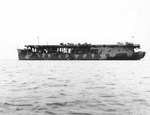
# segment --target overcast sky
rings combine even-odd
[[[60,42],[69,43],[69,42],[76,43],[83,43],[85,42],[94,44],[98,44],[122,42],[130,42],[139,43],[144,51],[150,52],[150,44],[149,40],[150,36],[150,0],[0,0],[0,58],[17,58],[17,47],[20,47],[26,44],[38,44],[37,36],[39,36],[40,44],[59,44]]]

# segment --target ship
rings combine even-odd
[[[146,52],[142,51],[136,51],[141,48],[139,44],[135,44],[128,42],[122,43],[118,42],[117,44],[103,44],[97,45],[85,43],[81,44],[81,43],[76,44],[70,43],[66,43],[68,44],[61,43],[58,45],[25,45],[24,48],[20,49],[16,49],[18,50],[18,56],[19,60],[139,60],[145,57]]]

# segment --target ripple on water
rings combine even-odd
[[[34,105],[32,104],[18,104],[8,103],[4,103],[3,106],[23,106],[21,107],[25,106],[30,107]]]
[[[67,102],[58,102],[54,103],[46,103],[46,105],[52,107],[52,108],[65,107],[67,104]]]
[[[105,109],[106,112],[116,112],[116,109]]]
[[[134,99],[131,101],[138,102],[148,102],[144,99]]]
[[[117,96],[113,95],[102,95],[99,97],[108,98],[115,98]]]
[[[58,115],[54,113],[55,112],[45,111],[46,114],[53,115]]]
[[[125,106],[126,105],[122,103],[118,103],[117,102],[113,103],[108,103],[111,105],[121,106]]]
[[[56,80],[56,78],[46,78],[49,80]]]
[[[70,115],[91,115],[93,114],[86,113],[74,112],[69,112]]]
[[[60,107],[73,107],[81,105],[82,101],[78,100],[75,100],[73,101],[59,102],[46,103],[46,106],[51,107],[57,108]]]

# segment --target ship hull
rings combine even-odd
[[[139,60],[141,59],[145,56],[145,52],[135,52],[131,55],[130,56],[125,53],[119,53],[114,55],[106,54],[94,54],[90,53],[86,54],[73,54],[65,53],[61,54],[43,53],[29,52],[25,52],[22,50],[18,49],[18,56],[19,60]]]

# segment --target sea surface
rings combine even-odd
[[[30,61],[8,60],[1,60],[0,63],[0,115],[150,115],[150,62],[146,60],[136,61]]]

